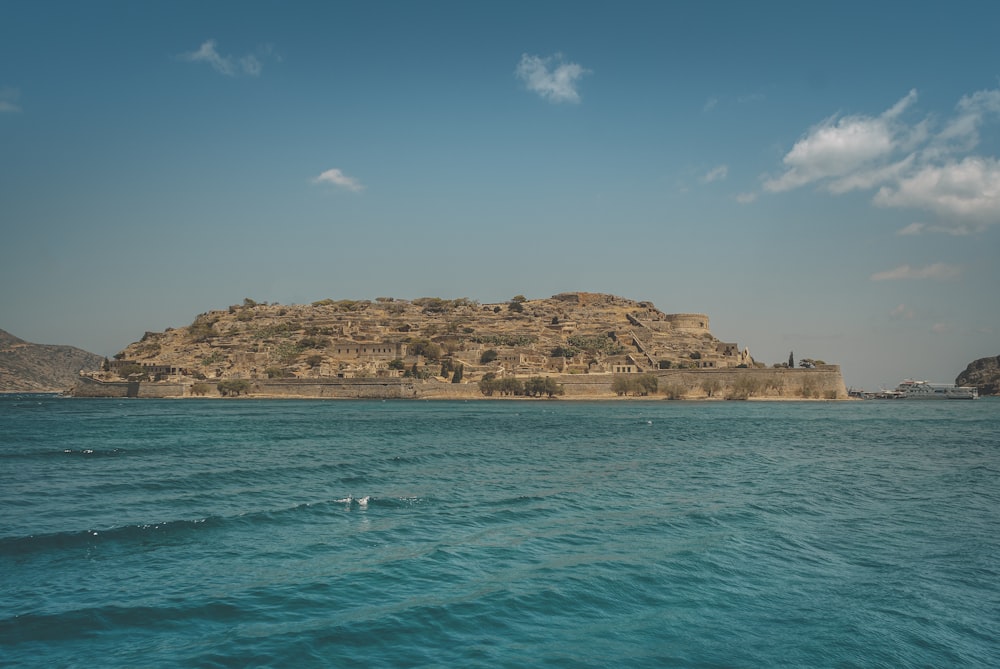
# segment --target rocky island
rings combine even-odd
[[[1000,395],[1000,356],[977,359],[968,365],[956,378],[955,384],[961,386],[976,386],[981,396]]]
[[[250,299],[226,309],[199,314],[189,326],[147,333],[104,364],[100,372],[82,373],[72,393],[77,396],[162,397],[235,396],[360,398],[471,398],[528,396],[577,398],[652,397],[679,399],[817,398],[840,399],[848,397],[839,366],[820,363],[807,368],[765,367],[735,342],[722,342],[711,333],[706,314],[664,314],[651,303],[605,294],[574,292],[534,300],[519,295],[503,303],[484,304],[465,298],[321,300],[308,305],[265,304]]]

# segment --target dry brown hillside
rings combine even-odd
[[[342,300],[325,299],[308,305],[261,304],[249,299],[225,309],[201,314],[188,326],[149,333],[117,354],[104,378],[121,378],[136,374],[149,378],[201,378],[205,379],[297,377],[301,378],[394,376],[453,377],[457,372],[465,382],[487,375],[516,376],[553,372],[640,372],[661,369],[753,366],[748,351],[719,341],[711,334],[707,316],[700,314],[664,314],[652,304],[604,294],[568,293],[545,299],[525,299],[520,295],[505,303],[484,304],[465,298]]]
[[[0,392],[56,392],[68,390],[75,384],[81,370],[95,370],[100,368],[103,358],[74,347],[66,346],[34,344],[20,339],[0,329]]]

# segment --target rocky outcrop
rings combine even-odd
[[[1000,395],[1000,356],[979,359],[969,364],[965,370],[956,378],[956,385],[977,387],[980,395]]]
[[[711,334],[706,314],[664,314],[652,304],[604,294],[568,293],[545,299],[527,299],[519,295],[506,302],[485,305],[469,299],[420,298],[412,300],[381,298],[374,300],[323,300],[307,305],[262,304],[252,301],[199,315],[189,326],[148,333],[114,357],[106,381],[141,372],[152,380],[186,376],[201,380],[240,378],[244,379],[396,377],[408,373],[415,378],[445,377],[461,365],[465,381],[476,381],[484,374],[511,375],[628,371],[637,372],[684,368],[723,368],[752,365],[752,359],[734,343],[724,343]]]
[[[0,329],[0,392],[61,392],[72,388],[78,379],[80,370],[88,371],[100,369],[103,357],[70,346],[44,345],[27,342]]]

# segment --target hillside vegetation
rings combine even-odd
[[[519,295],[503,303],[483,304],[467,298],[441,298],[353,300],[324,299],[308,305],[265,304],[247,298],[243,303],[198,315],[189,325],[146,334],[117,354],[102,378],[172,378],[217,379],[417,377],[443,379],[466,383],[495,378],[553,373],[640,373],[657,370],[753,366],[749,353],[712,336],[705,314],[664,314],[651,303],[604,294],[566,293],[543,299],[527,299]]]

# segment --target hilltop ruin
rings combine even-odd
[[[273,395],[275,389],[320,384],[356,388],[366,385],[363,380],[376,381],[375,387],[394,387],[400,383],[473,385],[484,379],[593,376],[587,385],[592,391],[598,378],[620,375],[759,369],[747,348],[715,338],[705,314],[666,314],[650,303],[604,294],[573,292],[536,300],[517,296],[506,302],[484,304],[465,298],[441,298],[353,300],[321,300],[308,305],[261,304],[249,299],[225,309],[200,314],[189,326],[148,333],[110,360],[102,372],[88,375],[89,385],[77,394],[98,393],[99,384],[152,383],[181,387],[181,395],[221,382],[246,381],[242,386]],[[461,394],[459,388],[449,388],[448,394]]]

